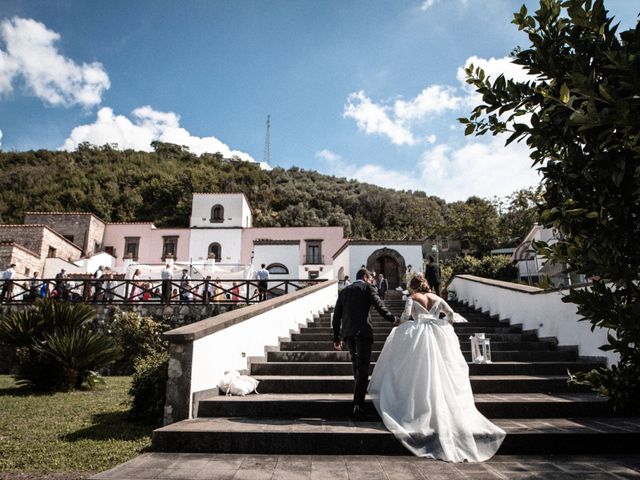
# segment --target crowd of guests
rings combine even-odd
[[[24,302],[47,298],[75,303],[81,302],[109,303],[114,301],[139,302],[152,301],[166,303],[211,303],[220,304],[224,303],[233,307],[247,299],[241,293],[241,282],[233,281],[231,286],[224,286],[219,277],[213,281],[209,275],[203,280],[193,280],[187,269],[183,269],[180,277],[175,280],[171,265],[167,264],[161,273],[161,282],[144,280],[140,269],[136,269],[128,281],[124,279],[124,275],[115,272],[107,266],[102,266],[89,278],[85,275],[69,275],[64,268],[52,279],[43,280],[36,270],[28,280],[16,280],[16,264],[12,264],[1,273],[2,282],[0,286],[0,302],[7,303],[14,301]],[[255,288],[253,294],[250,298],[256,300],[261,296],[261,289]]]

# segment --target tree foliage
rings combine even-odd
[[[494,247],[509,237],[502,231],[496,206],[493,202],[473,197],[466,201],[447,204],[444,200],[421,191],[399,191],[297,168],[262,171],[256,163],[224,159],[218,154],[194,155],[182,146],[154,141],[154,152],[120,151],[109,145],[97,147],[82,143],[74,152],[48,151],[0,152],[0,215],[4,223],[21,223],[25,211],[86,211],[94,213],[106,221],[151,221],[162,227],[187,227],[189,222],[193,192],[243,192],[253,208],[255,226],[344,226],[346,236],[356,239],[424,239],[439,236],[461,236],[470,241],[480,252]]]
[[[514,23],[529,36],[530,46],[513,51],[513,62],[525,69],[533,80],[526,82],[516,82],[501,75],[495,79],[486,78],[483,71],[471,65],[467,70],[467,82],[473,85],[482,96],[483,103],[474,109],[469,119],[460,119],[467,125],[466,134],[509,134],[507,143],[525,140],[531,151],[531,158],[544,177],[541,218],[545,225],[558,229],[560,240],[552,246],[541,244],[537,247],[553,261],[566,263],[571,271],[602,279],[589,289],[573,290],[564,300],[577,304],[579,313],[595,327],[611,329],[607,345],[600,348],[620,353],[619,364],[590,377],[594,385],[607,392],[620,409],[640,409],[640,228],[640,58],[640,23],[633,29],[617,34],[618,27],[606,11],[602,0],[541,0],[539,9],[531,16],[524,5],[514,16]]]

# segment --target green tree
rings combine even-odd
[[[540,222],[539,205],[542,200],[542,190],[540,186],[516,191],[507,198],[507,203],[500,205],[501,214],[499,224],[500,236],[502,240],[501,244],[505,246],[517,246],[524,238],[531,229],[534,223]]]
[[[496,208],[490,201],[476,197],[471,197],[464,202],[453,202],[447,206],[445,215],[448,234],[468,243],[478,254],[487,254],[492,249],[497,247],[500,239],[499,224],[500,219]]]
[[[467,134],[509,134],[507,142],[525,140],[531,151],[531,158],[542,174],[544,188],[541,218],[545,225],[558,229],[560,240],[552,246],[537,245],[550,260],[566,263],[572,271],[599,278],[589,289],[573,289],[564,301],[576,303],[579,313],[595,327],[610,328],[608,343],[600,348],[617,352],[621,358],[616,366],[594,372],[588,377],[593,385],[608,393],[618,409],[640,411],[640,121],[640,24],[618,35],[617,28],[601,0],[541,0],[539,9],[531,16],[524,6],[514,16],[514,23],[527,34],[531,46],[513,51],[513,62],[526,70],[534,79],[527,82],[516,82],[501,75],[494,80],[486,78],[483,71],[472,66],[467,69],[467,82],[473,85],[482,96],[483,103],[474,109],[469,119],[461,119]]]

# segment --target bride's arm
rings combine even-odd
[[[400,322],[402,323],[407,321],[411,318],[412,314],[413,305],[413,301],[414,300],[409,297],[408,297],[405,304],[405,308],[400,318]]]
[[[440,304],[439,308],[441,312],[445,313],[450,324],[451,323],[465,323],[468,321],[463,317],[453,311],[453,310],[447,303],[444,299],[440,298]]]

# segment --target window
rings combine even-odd
[[[441,250],[448,250],[449,248],[449,240],[445,238],[444,238],[442,239],[441,240]]]
[[[49,246],[48,251],[47,257],[50,258],[55,258],[56,256],[56,248]]]
[[[176,258],[177,250],[178,236],[164,236],[163,239],[162,260],[164,261],[167,258]]]
[[[321,252],[321,248],[322,240],[306,240],[306,254],[304,264],[323,264],[323,258]]]
[[[213,223],[222,223],[224,220],[224,210],[223,206],[219,205],[214,205],[211,210],[211,215],[210,222]]]
[[[104,248],[104,252],[114,257],[116,256],[116,251],[114,247],[110,246],[105,246]]]
[[[215,242],[209,245],[208,250],[208,258],[214,258],[217,262],[221,261],[221,246],[219,243]]]
[[[139,245],[140,241],[140,237],[125,237],[125,241],[124,258],[130,258],[137,261],[138,259]]]
[[[275,264],[270,264],[267,268],[270,274],[288,274],[289,272],[286,266],[282,264],[278,263],[273,263]]]

